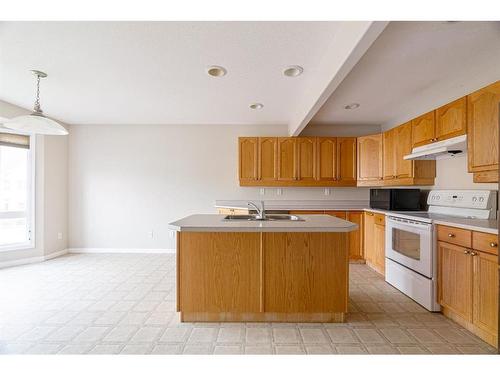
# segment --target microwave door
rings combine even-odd
[[[387,257],[429,278],[433,277],[432,272],[432,267],[433,263],[432,256],[432,228],[430,224],[418,224],[408,223],[401,221],[397,221],[393,219],[389,219],[386,228],[386,257]]]

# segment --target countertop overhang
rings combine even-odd
[[[304,221],[235,221],[223,220],[226,215],[220,214],[195,214],[173,222],[169,224],[170,228],[177,231],[194,232],[350,232],[358,229],[358,225],[354,223],[328,215],[299,215]]]

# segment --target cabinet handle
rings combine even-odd
[[[450,238],[454,238],[455,236],[455,234],[451,233],[449,233],[448,236]]]
[[[490,245],[490,247],[494,247],[492,248],[497,247],[498,247],[498,244],[494,242],[491,242]]]
[[[464,250],[464,254],[470,254],[470,251],[468,250]]]
[[[477,254],[477,252],[473,251],[469,254],[471,254],[471,256],[476,256]]]

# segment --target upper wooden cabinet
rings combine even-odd
[[[369,184],[374,181],[377,182],[382,179],[383,151],[382,142],[382,134],[377,134],[360,137],[357,138],[357,175],[358,185],[361,186],[365,184]]]
[[[325,137],[239,137],[239,174],[240,186],[356,186],[356,138],[352,137],[345,138]]]
[[[435,116],[436,120],[435,125],[435,136],[437,141],[441,141],[450,138],[465,134],[466,133],[467,115],[466,97],[464,97],[438,108],[435,112]]]
[[[239,176],[240,182],[244,182],[257,181],[258,177],[258,147],[259,141],[257,137],[247,137],[243,138],[239,138]]]
[[[259,139],[259,152],[258,150],[259,158],[259,169],[258,180],[263,181],[272,181],[276,180],[277,176],[277,137],[263,137]]]
[[[466,133],[467,112],[466,103],[466,98],[463,97],[425,114],[416,118],[411,121],[412,127],[412,147],[417,147],[461,135]]]
[[[345,182],[356,183],[357,175],[356,161],[357,157],[357,141],[355,137],[338,137],[337,140],[337,160],[338,164],[337,169],[337,177],[339,181]]]
[[[493,84],[471,94],[467,98],[467,123],[468,145],[468,171],[474,173],[473,178],[474,182],[498,182],[498,141],[500,90],[500,81]]]
[[[285,137],[279,137],[278,140],[278,158],[277,179],[281,181],[294,181],[298,179],[297,162],[297,143],[295,138]]]
[[[318,139],[317,143],[318,165],[318,180],[325,181],[337,181],[337,138],[323,137]]]
[[[412,129],[412,143],[413,147],[418,147],[432,142],[435,138],[435,113],[436,112],[432,111],[416,118],[411,121]]]
[[[394,128],[383,133],[383,180],[390,180],[396,178],[396,166],[395,162],[396,158],[396,150],[394,140],[395,132]]]
[[[394,129],[395,133],[394,135],[395,161],[395,175],[397,179],[412,178],[413,176],[413,161],[404,159],[404,156],[410,154],[412,149],[412,128],[411,121]]]
[[[409,122],[389,130],[383,133],[383,180],[367,184],[362,184],[362,186],[400,186],[423,185],[433,185],[435,176],[435,160],[404,160],[404,156],[411,153],[412,145],[412,123]]]
[[[313,182],[316,178],[317,169],[316,164],[317,160],[316,153],[316,138],[312,137],[300,137],[296,139],[297,146],[298,168],[298,180]]]

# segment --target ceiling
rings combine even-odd
[[[381,34],[312,119],[310,124],[361,125],[378,124],[384,129],[397,125],[500,79],[500,22],[391,22]],[[343,107],[351,103],[360,103],[360,108],[353,110],[347,110]]]
[[[0,30],[0,99],[25,108],[32,108],[35,81],[29,70],[34,69],[45,71],[50,76],[41,83],[41,105],[46,114],[64,122],[74,124],[286,124],[308,85],[308,81],[322,74],[317,68],[325,51],[332,43],[341,22],[1,22]],[[213,64],[225,67],[228,72],[223,78],[213,78],[206,73],[206,67]],[[301,65],[305,72],[297,78],[285,77],[282,72],[287,65]],[[249,105],[255,102],[264,103],[263,110],[250,110]]]

